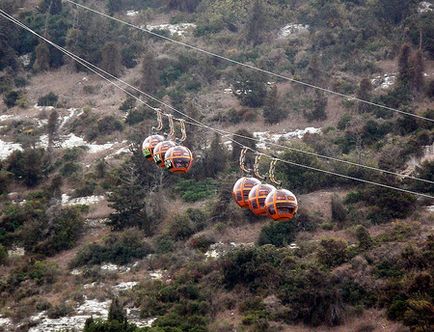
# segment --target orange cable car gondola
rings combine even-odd
[[[249,206],[248,200],[250,191],[255,186],[262,183],[257,179],[252,177],[241,177],[235,184],[233,188],[232,195],[235,201],[240,207],[244,208],[248,208]]]
[[[298,208],[298,204],[296,196],[288,190],[284,189],[278,189],[280,190],[275,190],[269,193],[265,200],[265,208],[268,216],[276,221],[289,221],[293,219],[297,212]]]
[[[266,216],[267,212],[265,206],[265,200],[269,193],[276,190],[274,186],[267,184],[258,184],[253,187],[250,192],[248,198],[249,209],[257,216]]]
[[[164,141],[165,140],[164,136],[160,135],[151,135],[144,140],[142,147],[143,154],[145,158],[149,160],[153,160],[153,152],[156,145]]]
[[[153,156],[155,163],[161,167],[161,168],[165,168],[164,157],[165,157],[165,153],[171,148],[176,146],[176,143],[172,141],[169,140],[158,143],[153,150]]]
[[[191,151],[187,147],[181,146],[175,146],[166,151],[164,159],[165,159],[165,167],[172,173],[187,173],[192,166],[193,161],[193,157]]]

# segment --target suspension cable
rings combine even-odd
[[[109,79],[88,65],[82,59],[65,49],[52,42],[46,38],[40,35],[0,8],[0,16],[1,16],[12,22],[36,36],[64,53],[75,61],[106,81],[136,100],[156,112],[158,109],[148,104],[124,88]],[[287,164],[316,171],[335,176],[344,178],[363,183],[412,194],[417,196],[434,199],[434,196],[422,193],[412,191],[401,188],[388,185],[381,183],[363,179],[342,174],[301,164],[286,160],[280,159],[264,153],[261,154],[271,159],[275,159]],[[185,122],[193,125],[208,129],[212,129],[221,135],[223,135],[219,130],[203,124],[196,120],[193,122]],[[256,152],[256,151],[243,145],[243,144],[233,139],[229,138],[229,140],[243,148]],[[97,68],[96,66],[92,66]]]
[[[312,84],[264,69],[245,63],[221,55],[181,41],[163,35],[153,31],[133,24],[89,7],[70,0],[64,0],[64,1],[86,10],[128,26],[170,42],[192,49],[205,54],[211,56],[230,62],[236,65],[251,69],[262,73],[282,79],[330,94],[338,96],[342,98],[349,99],[398,113],[431,122],[434,122],[434,119],[429,118],[394,108],[357,97],[338,92]]]

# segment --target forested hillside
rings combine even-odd
[[[0,0],[0,331],[168,332],[285,331],[400,331],[434,331],[434,4],[429,1],[365,0]],[[298,214],[290,221],[275,221],[239,207],[232,196],[233,186],[243,174],[239,164],[245,150],[245,166],[266,175],[272,158],[276,158],[275,170],[262,183],[277,181],[276,187],[288,189],[298,198]],[[143,140],[156,133],[174,138],[191,150],[194,162],[187,174],[173,174],[144,157]],[[187,136],[181,139],[183,122]],[[157,114],[163,114],[160,129]]]

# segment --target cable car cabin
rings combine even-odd
[[[169,141],[164,141],[157,144],[154,149],[153,152],[153,157],[156,164],[158,165],[162,168],[166,167],[165,166],[164,160],[165,154],[169,149],[176,146],[176,143],[172,141],[168,140]]]
[[[280,189],[272,192],[268,195],[265,201],[265,208],[268,216],[277,221],[289,221],[293,219],[297,212],[298,208],[298,204],[297,199],[293,193],[289,191],[284,189]]]
[[[258,179],[250,177],[243,177],[238,180],[235,184],[233,188],[232,195],[235,201],[239,206],[243,208],[247,208],[249,207],[248,202],[249,193],[253,187],[261,183]]]
[[[172,173],[187,173],[190,169],[192,165],[193,161],[193,157],[191,151],[187,147],[181,146],[176,146],[169,149],[165,154],[165,167]]]
[[[142,147],[143,154],[145,158],[149,160],[153,160],[153,153],[155,146],[159,143],[164,141],[165,140],[164,136],[160,135],[151,135],[144,140]]]
[[[266,216],[267,212],[265,206],[265,201],[268,194],[277,189],[273,186],[268,184],[258,184],[253,187],[250,192],[248,198],[249,209],[257,216]]]

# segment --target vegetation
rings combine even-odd
[[[434,181],[434,164],[431,160],[434,126],[420,117],[433,118],[434,81],[428,76],[434,56],[434,12],[423,9],[421,1],[377,0],[366,1],[164,0],[80,1],[84,4],[146,28],[153,22],[167,22],[180,29],[178,33],[159,25],[154,31],[183,43],[195,45],[264,71],[260,72],[177,45],[154,35],[148,35],[58,0],[2,0],[0,8],[59,45],[156,98],[146,98],[136,90],[128,89],[128,97],[55,49],[7,20],[0,20],[0,135],[0,317],[10,318],[14,329],[27,330],[35,326],[34,316],[53,318],[76,315],[82,301],[112,299],[108,317],[87,319],[84,332],[126,332],[277,331],[294,329],[327,330],[341,324],[340,330],[374,331],[383,320],[393,320],[397,330],[427,331],[434,330],[432,202],[426,197],[416,198],[410,191],[434,195],[434,185],[407,176]],[[276,164],[276,178],[299,198],[299,214],[290,222],[274,222],[239,208],[231,197],[233,185],[239,176],[240,144],[285,160]],[[187,175],[170,174],[143,157],[141,144],[155,126],[155,108],[171,114],[173,107],[185,114],[188,137],[182,144],[193,150],[194,166]],[[308,127],[322,128],[320,134],[306,134],[299,139],[273,135]],[[140,310],[140,319],[155,319],[151,327],[139,328],[131,315]],[[234,136],[221,135],[189,123],[197,120]],[[98,204],[74,205],[92,195],[103,197]],[[254,137],[267,135],[283,148],[273,147]],[[378,107],[376,103],[419,116],[415,118]],[[248,150],[245,167],[253,169],[255,154]],[[259,167],[264,175],[270,161],[262,157]],[[379,319],[362,322],[366,309]],[[122,288],[121,282],[139,282],[132,290]],[[402,177],[376,172],[373,167],[399,173]],[[108,264],[129,265],[107,272]],[[269,76],[265,71],[278,73],[293,80]],[[357,98],[345,98],[329,94],[329,90]],[[170,130],[164,117],[162,135]],[[183,32],[183,23],[195,24]],[[81,108],[67,116],[66,109]],[[175,137],[180,137],[178,122]],[[386,186],[373,186],[374,181]]]

